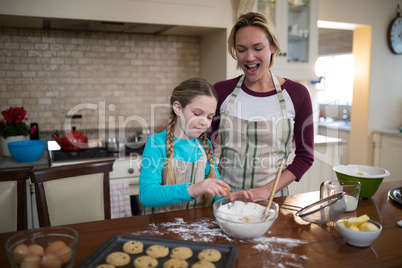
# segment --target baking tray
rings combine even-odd
[[[233,245],[208,243],[178,240],[160,238],[124,235],[116,235],[111,237],[100,246],[87,258],[79,265],[76,267],[81,268],[90,268],[95,267],[100,264],[106,263],[106,259],[107,255],[115,251],[123,251],[122,248],[124,243],[131,240],[141,241],[144,245],[143,253],[137,254],[130,254],[131,260],[128,265],[119,267],[125,268],[126,267],[133,267],[133,260],[140,256],[146,255],[145,251],[149,246],[157,244],[166,246],[169,248],[169,252],[176,247],[187,247],[193,250],[193,256],[186,260],[190,266],[198,261],[198,253],[204,249],[217,249],[222,255],[220,261],[214,263],[216,268],[223,267],[221,268],[234,267],[235,265],[238,251],[238,247]],[[169,259],[170,254],[166,257],[158,259],[159,264],[158,267],[163,267],[163,263]]]

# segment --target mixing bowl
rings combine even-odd
[[[8,146],[10,153],[17,161],[22,162],[33,162],[38,160],[43,154],[46,148],[46,141],[38,140],[26,140],[24,141],[17,141],[8,143]]]
[[[359,198],[364,199],[371,198],[375,194],[378,189],[384,178],[390,175],[390,172],[382,168],[370,166],[362,165],[339,165],[333,167],[333,168],[339,181],[345,182],[352,181],[359,181],[361,185],[360,193]]]
[[[368,220],[368,222],[370,222],[377,226],[379,230],[368,232],[351,230],[344,227],[339,224],[339,221],[341,221],[348,218],[349,217],[344,217],[346,218],[342,218],[336,222],[339,231],[343,237],[344,241],[349,244],[358,247],[365,247],[370,246],[373,241],[378,238],[382,230],[382,225],[377,222],[372,220]]]
[[[279,207],[277,203],[272,202],[270,208],[264,213],[268,204],[268,200],[254,202],[239,196],[235,201],[232,201],[228,198],[224,198],[220,199],[213,204],[213,211],[217,222],[221,229],[229,236],[238,239],[253,239],[264,235],[274,222],[278,216]]]
[[[6,251],[11,267],[15,268],[20,267],[57,267],[68,268],[73,267],[78,239],[78,234],[74,229],[66,227],[50,227],[52,228],[37,229],[33,229],[19,232],[7,240],[5,245]]]

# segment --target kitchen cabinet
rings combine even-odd
[[[109,175],[111,180],[125,179],[129,181],[129,190],[130,196],[138,195],[139,191],[139,180],[141,160],[141,157],[127,157],[124,159],[116,159],[113,165],[113,169]]]
[[[290,196],[291,195],[314,191],[319,191],[321,183],[327,180],[337,180],[336,175],[332,168],[335,166],[340,164],[340,157],[343,153],[344,148],[346,144],[342,139],[320,135],[316,135],[314,139],[315,139],[314,148],[314,160],[313,164],[309,170],[307,171],[299,182],[294,182],[289,185]],[[290,164],[295,156],[293,151],[288,158],[288,164]]]
[[[318,15],[318,0],[258,0],[258,12],[265,14],[275,25],[278,31],[281,48],[281,52],[277,58],[275,63],[272,69],[275,74],[294,80],[307,80],[314,81],[318,79],[315,73],[315,63],[318,53],[318,29],[317,25]]]
[[[384,181],[393,181],[400,180],[400,174],[402,174],[402,167],[400,158],[402,155],[402,133],[396,131],[374,131],[373,135],[374,157],[373,166],[380,167],[385,169],[390,172],[390,176],[384,179]]]
[[[323,123],[319,122],[318,125],[318,134],[320,135],[337,138],[341,139],[346,143],[343,147],[342,154],[339,155],[340,159],[340,164],[345,165],[346,165],[350,164],[348,156],[349,152],[349,146],[350,126],[350,122],[338,121],[333,121],[335,122],[327,123]]]

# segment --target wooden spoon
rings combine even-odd
[[[284,158],[281,162],[277,175],[277,176],[274,183],[271,193],[269,201],[267,206],[264,211],[263,215],[265,215],[266,211],[269,209],[272,203],[273,198],[276,190],[279,179],[281,175],[282,171],[285,161],[285,159]]]

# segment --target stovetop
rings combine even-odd
[[[115,157],[119,155],[119,152],[112,152],[108,151],[104,148],[88,148],[88,149],[77,151],[65,151],[61,150],[55,151],[52,152],[52,161],[58,162],[61,161],[82,160],[97,158],[104,158]]]
[[[60,146],[54,141],[49,141],[48,144],[50,166],[63,164],[64,163],[78,162],[92,160],[108,158],[118,158],[126,156],[138,155],[142,155],[145,145],[133,148],[127,146],[123,146],[118,152],[110,151],[105,148],[101,147],[92,147],[87,149],[76,151],[67,151],[61,150]]]

